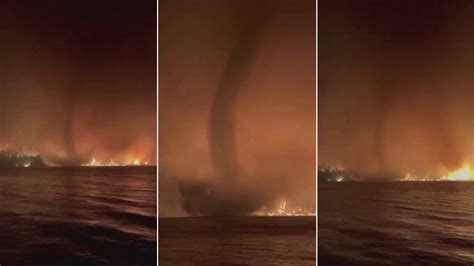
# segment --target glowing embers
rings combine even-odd
[[[264,207],[260,210],[253,213],[253,215],[260,216],[315,216],[316,214],[315,210],[314,208],[302,205],[289,206],[289,205],[285,199],[283,199],[279,201],[278,207],[270,208]]]
[[[446,180],[455,181],[465,181],[474,180],[473,177],[471,168],[469,164],[467,163],[465,163],[462,167],[453,171],[448,173],[446,176]]]
[[[112,160],[108,162],[104,162],[96,159],[97,158],[92,158],[90,162],[86,164],[82,165],[85,166],[104,167],[124,166],[137,166],[148,165],[148,162],[143,162],[143,164],[139,158],[137,158],[129,160],[125,160],[121,161],[117,160]]]
[[[446,177],[442,176],[428,176],[430,175],[420,176],[416,175],[410,172],[408,172],[403,178],[396,180],[399,181],[415,181],[413,182],[427,181],[431,182],[432,181],[446,181]]]

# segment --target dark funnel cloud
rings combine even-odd
[[[315,50],[315,4],[311,1],[205,1],[160,1],[160,150],[160,216],[187,215],[246,215],[280,198],[292,198],[314,202],[314,161],[315,96],[314,70]]]
[[[185,182],[180,185],[180,191],[183,195],[184,203],[183,208],[192,215],[240,215],[248,213],[258,208],[263,202],[263,195],[241,184],[239,180],[243,174],[238,164],[235,143],[235,110],[236,100],[243,81],[255,62],[255,58],[258,51],[261,36],[264,32],[271,6],[267,5],[265,1],[243,2],[243,6],[239,6],[240,13],[238,34],[233,42],[229,57],[225,66],[212,103],[209,118],[208,141],[211,158],[215,172],[215,180],[204,183],[191,183]]]
[[[209,118],[209,130],[208,137],[209,147],[213,163],[217,174],[223,178],[228,178],[237,177],[241,174],[237,163],[235,143],[235,107],[238,94],[246,75],[254,64],[262,34],[264,34],[272,6],[268,5],[265,1],[257,1],[255,2],[246,2],[246,7],[239,7],[244,10],[240,21],[243,25],[233,43],[229,58],[224,68],[221,80],[217,86],[216,94],[213,100]]]

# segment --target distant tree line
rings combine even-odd
[[[33,156],[25,155],[13,150],[0,150],[0,167],[37,167],[43,167],[47,166],[43,161],[40,155]]]

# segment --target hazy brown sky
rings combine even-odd
[[[218,88],[236,91],[229,104],[232,144],[235,148],[235,155],[224,154],[218,165],[227,164],[223,161],[235,156],[239,178],[262,191],[271,190],[280,195],[298,195],[313,202],[315,190],[315,1],[254,1],[201,1],[183,0],[171,1],[161,0],[160,5],[159,85],[160,193],[160,199],[165,196],[167,179],[182,180],[207,180],[218,179],[220,174],[215,162],[211,161],[212,156],[209,146],[215,138],[208,138],[210,112]],[[227,140],[220,140],[221,145],[226,146]],[[264,7],[255,7],[263,3]]]
[[[413,171],[429,173],[450,169],[472,159],[474,144],[473,126],[474,41],[472,33],[474,29],[474,4],[470,1],[340,1],[320,0],[319,5],[319,115],[319,154],[320,164],[339,164],[349,169],[365,172],[402,172]]]
[[[92,157],[102,160],[139,158],[143,161],[156,162],[156,5],[153,1],[81,1],[47,0],[25,4],[15,1],[1,1],[0,6],[0,54],[0,144],[9,144],[25,151],[38,152],[51,162],[73,164],[88,160]]]

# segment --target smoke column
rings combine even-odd
[[[253,211],[259,207],[265,199],[264,193],[255,191],[248,185],[243,183],[241,177],[244,175],[238,166],[235,143],[234,115],[236,99],[243,81],[255,60],[261,37],[267,23],[269,14],[269,7],[265,1],[260,1],[250,8],[245,10],[246,18],[244,25],[235,40],[212,102],[208,127],[208,138],[210,154],[215,173],[215,179],[209,183],[192,182],[181,184],[180,191],[183,197],[183,207],[191,215],[242,215]]]
[[[69,105],[68,110],[66,116],[64,131],[64,143],[66,151],[68,156],[73,158],[77,157],[77,155],[74,141],[73,130],[74,105],[74,101],[71,101],[73,102]]]
[[[217,88],[210,112],[208,137],[210,150],[212,159],[217,175],[221,178],[231,178],[239,175],[239,168],[237,164],[235,146],[233,108],[243,79],[254,61],[260,39],[268,18],[269,12],[265,1],[259,1],[248,16],[246,24],[240,33],[234,44],[223,74],[222,78]]]
[[[247,215],[256,211],[271,212],[279,207],[277,203],[284,199],[289,207],[313,202],[315,191],[315,119],[315,41],[315,1],[245,1],[239,0],[221,1],[165,0],[160,2],[160,22],[159,127],[160,217],[180,216]],[[82,120],[80,116],[74,128],[78,129]]]

